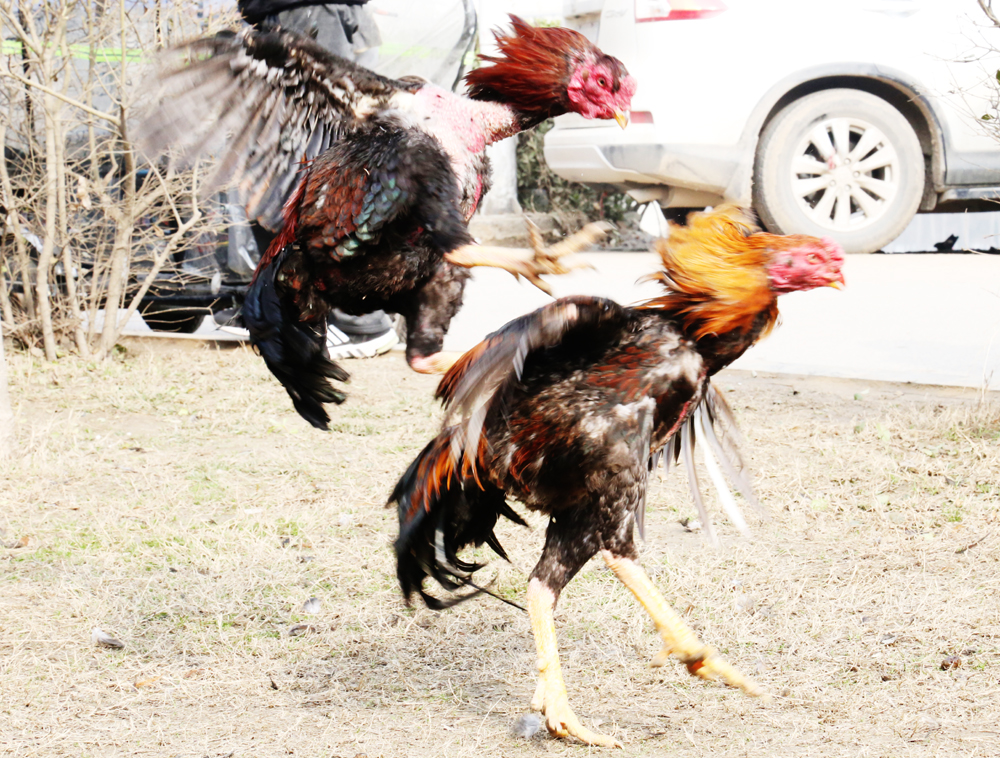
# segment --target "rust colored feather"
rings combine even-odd
[[[451,452],[451,435],[443,433],[436,439],[432,449],[421,460],[417,470],[417,478],[418,484],[413,493],[410,504],[410,509],[407,515],[407,521],[412,520],[420,510],[430,511],[430,505],[433,501],[447,485],[456,472]]]
[[[441,380],[436,390],[434,397],[443,401],[446,406],[454,400],[456,390],[469,370],[491,347],[500,338],[487,338],[466,352],[454,363]]]
[[[255,282],[260,272],[269,266],[283,249],[297,240],[298,222],[300,216],[299,207],[305,193],[306,177],[303,175],[296,188],[286,201],[282,210],[284,221],[281,230],[274,238],[268,248],[262,255],[253,276],[252,282]],[[303,162],[302,170],[303,174],[308,167],[307,163]]]
[[[777,320],[777,295],[771,289],[765,267],[778,246],[790,244],[790,238],[761,233],[747,213],[736,206],[726,206],[709,213],[691,214],[687,226],[672,226],[669,236],[657,241],[656,248],[663,262],[663,271],[648,277],[664,284],[668,292],[641,305],[639,309],[655,309],[675,314],[697,338],[735,331],[745,333],[752,328],[759,314],[766,312],[768,319],[761,336],[769,332]]]
[[[514,34],[506,35],[498,30],[494,31],[496,42],[502,56],[480,56],[481,60],[494,64],[475,69],[466,75],[469,98],[514,104],[518,109],[529,115],[549,115],[554,102],[568,107],[566,88],[572,65],[588,55],[597,55],[597,50],[583,35],[570,29],[533,27],[517,16],[510,15]]]
[[[412,520],[421,509],[430,513],[431,505],[448,486],[453,478],[458,475],[465,481],[473,480],[479,488],[484,489],[479,477],[479,469],[484,467],[488,444],[485,438],[479,438],[476,456],[463,456],[461,468],[456,467],[458,457],[453,454],[453,439],[455,434],[462,434],[459,426],[443,431],[435,441],[431,450],[421,458],[416,475],[418,485],[414,488],[406,521]]]

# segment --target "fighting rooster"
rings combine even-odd
[[[613,739],[583,727],[571,709],[560,671],[553,614],[561,590],[597,552],[652,616],[664,644],[652,665],[662,665],[672,653],[694,674],[759,694],[759,688],[698,639],[671,609],[639,565],[632,527],[641,528],[648,474],[653,460],[690,423],[703,400],[716,412],[722,407],[708,380],[776,325],[778,294],[842,284],[843,251],[831,240],[798,235],[784,237],[760,232],[741,210],[730,207],[695,216],[657,244],[664,268],[656,276],[667,288],[663,295],[631,309],[598,297],[566,297],[506,325],[463,356],[444,377],[437,391],[448,409],[464,418],[429,443],[397,483],[389,501],[399,504],[400,532],[396,545],[398,578],[407,601],[417,592],[431,608],[451,604],[427,593],[423,581],[430,576],[451,592],[472,584],[470,575],[481,566],[462,561],[457,554],[464,546],[485,544],[507,558],[493,531],[499,516],[525,524],[505,500],[509,496],[550,516],[543,552],[530,577],[526,601],[537,648],[539,679],[531,707],[544,713],[549,731],[595,745],[616,745]]]
[[[328,380],[346,380],[349,375],[327,357],[324,343],[325,317],[332,307],[357,315],[380,309],[404,315],[407,326],[407,361],[416,371],[440,372],[451,363],[440,353],[445,332],[461,304],[469,267],[483,265],[503,268],[539,284],[539,274],[567,272],[571,267],[559,258],[570,250],[542,251],[529,261],[507,251],[474,246],[466,225],[489,185],[488,145],[562,113],[575,112],[587,118],[615,119],[625,127],[636,84],[620,61],[603,53],[577,32],[560,28],[535,28],[512,15],[512,34],[496,33],[500,54],[466,76],[466,97],[413,78],[390,80],[328,53],[308,39],[279,30],[246,30],[198,40],[168,53],[161,72],[160,105],[144,120],[143,141],[153,155],[171,146],[190,159],[230,136],[213,184],[234,179],[247,199],[248,215],[281,232],[261,260],[244,304],[243,320],[270,370],[283,383],[299,413],[314,426],[326,429],[329,418],[322,404],[346,399]],[[577,249],[603,232],[593,227],[575,242]]]

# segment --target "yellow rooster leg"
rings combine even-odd
[[[673,611],[639,564],[630,559],[617,556],[607,550],[601,550],[602,556],[616,576],[634,595],[651,616],[663,641],[663,647],[650,663],[654,667],[663,666],[671,655],[676,655],[687,667],[689,672],[707,680],[722,680],[731,687],[736,687],[753,696],[764,696],[765,692],[754,682],[722,658],[715,649],[702,643],[691,628]]]
[[[527,593],[528,611],[538,655],[539,680],[531,705],[532,709],[545,715],[547,727],[552,734],[562,738],[572,736],[589,745],[609,747],[623,747],[620,743],[605,735],[587,730],[581,723],[570,707],[560,668],[553,612],[555,604],[555,597],[551,590],[536,578],[531,578]]]
[[[530,252],[494,246],[466,245],[446,254],[444,258],[453,264],[468,268],[483,266],[503,269],[518,277],[522,276],[547,294],[552,295],[551,287],[539,277],[544,274],[560,275],[569,273],[573,270],[592,267],[588,263],[581,261],[564,261],[565,257],[583,249],[604,236],[613,227],[604,221],[588,224],[580,231],[549,247],[545,247],[540,232],[533,222],[525,218],[527,224],[532,247]]]
[[[444,374],[455,364],[462,355],[462,353],[441,351],[427,356],[420,356],[412,358],[409,362],[410,367],[416,372],[426,374]]]

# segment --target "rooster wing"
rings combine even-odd
[[[467,455],[478,448],[476,441],[480,438],[487,413],[506,398],[517,384],[529,358],[570,341],[576,336],[584,336],[590,346],[603,336],[610,346],[630,320],[629,310],[611,300],[599,297],[577,296],[563,298],[510,322],[463,355],[443,378],[436,392],[436,398],[441,399],[449,417],[457,414],[464,419],[463,433],[453,437],[453,450],[464,447]]]
[[[462,458],[461,470],[475,473],[483,464],[475,459],[486,452],[483,427],[492,408],[503,405],[522,378],[526,362],[545,351],[567,346],[577,339],[591,350],[606,342],[608,347],[616,344],[636,313],[608,299],[581,296],[561,299],[534,312],[513,320],[464,355],[441,381],[437,393],[451,416],[458,415],[463,421],[450,436],[452,458]],[[668,437],[654,440],[648,465],[652,469],[662,460],[667,471],[673,462],[683,460],[691,494],[710,544],[718,544],[711,516],[704,503],[694,461],[694,446],[699,445],[704,456],[718,462],[730,483],[763,516],[767,515],[754,494],[750,473],[740,451],[743,440],[727,402],[706,377],[702,389],[678,394],[678,387],[646,387],[652,395],[671,394],[686,405]],[[620,397],[634,395],[646,362],[639,350],[626,351],[611,367]],[[711,467],[708,472],[729,517],[742,531],[747,527],[724,479]],[[645,501],[636,512],[636,525],[644,539]],[[522,440],[522,458],[533,446],[533,440]],[[696,403],[685,402],[692,397],[698,398]],[[568,407],[564,417],[574,415]]]
[[[158,155],[171,146],[177,146],[181,160],[189,161],[206,154],[231,136],[223,157],[207,186],[213,187],[235,179],[247,197],[248,215],[275,229],[280,225],[282,205],[293,187],[300,162],[314,158],[338,140],[362,126],[398,92],[415,90],[420,84],[390,80],[332,54],[309,39],[278,30],[259,31],[249,28],[236,33],[222,33],[164,52],[158,68],[157,106],[141,124],[140,140],[149,155]]]

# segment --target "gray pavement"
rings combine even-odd
[[[851,255],[845,264],[846,290],[827,289],[784,296],[779,302],[783,321],[773,333],[732,366],[745,370],[976,387],[1000,390],[1000,255],[952,254],[912,254],[904,255]],[[508,320],[550,302],[544,294],[498,270],[476,269],[462,308],[446,339],[445,350],[465,350]],[[657,257],[650,253],[583,253],[583,257],[597,269],[551,279],[556,296],[587,294],[607,296],[626,304],[657,294],[656,283],[635,284],[636,279],[656,269]]]

